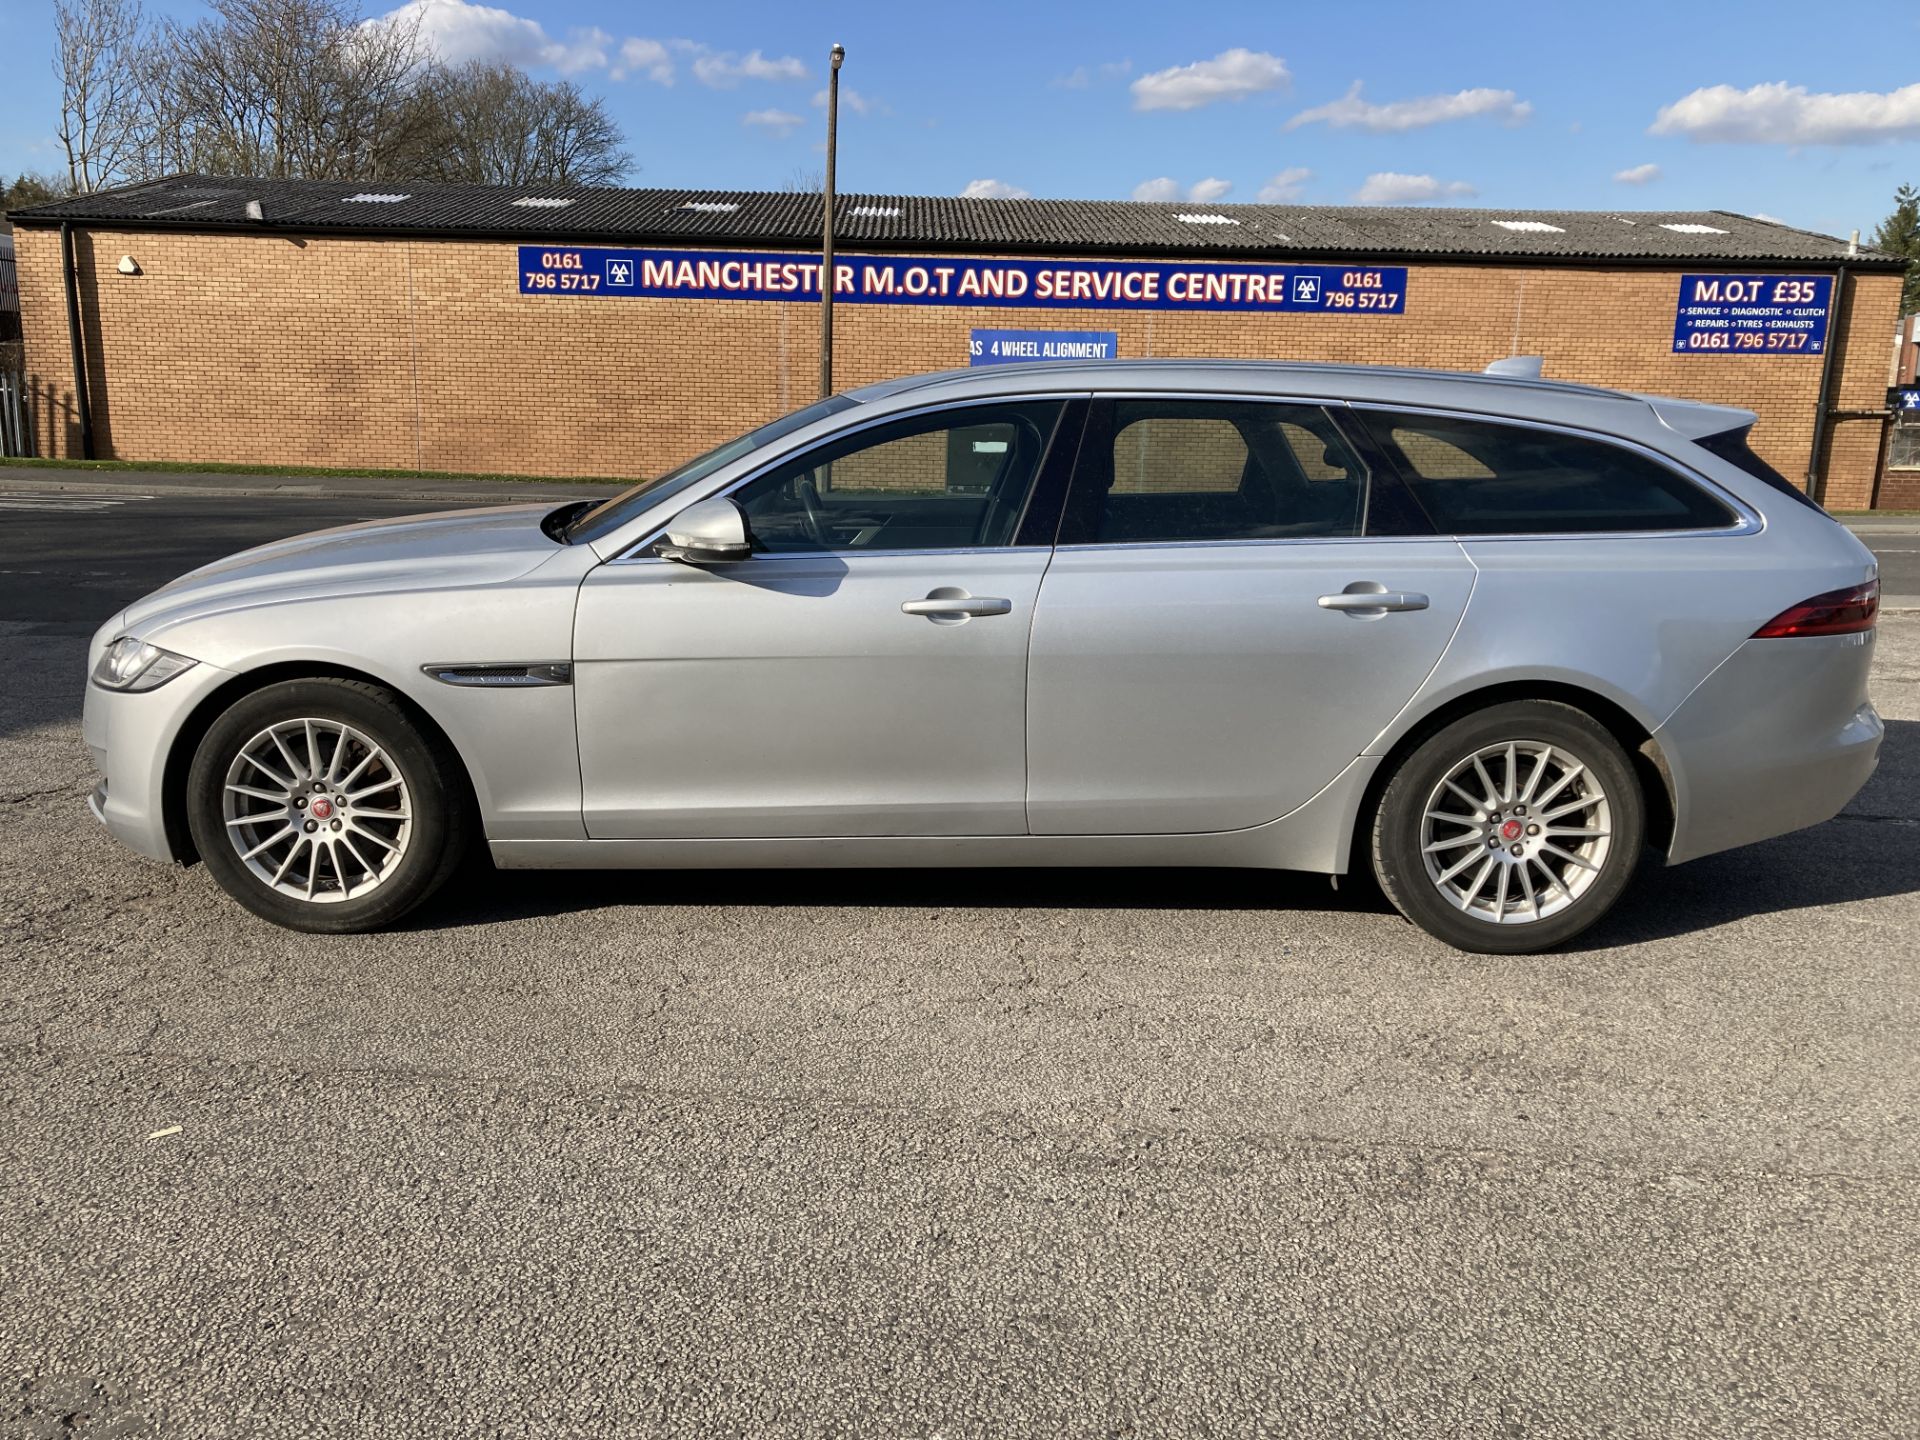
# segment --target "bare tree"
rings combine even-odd
[[[538,82],[512,66],[475,61],[456,69],[439,71],[429,82],[440,126],[428,172],[437,178],[487,184],[611,184],[633,167],[618,128],[599,99],[589,98],[572,81]]]
[[[387,178],[409,168],[434,122],[421,82],[427,67],[415,16],[364,22],[349,0],[212,0],[213,16],[190,25],[166,22],[147,82],[157,122],[151,168],[298,178]]]
[[[140,72],[144,25],[138,0],[55,0],[56,70],[63,91],[58,135],[65,150],[69,186],[76,192],[88,192],[132,178],[137,171],[146,113]]]
[[[534,132],[537,180],[597,186],[615,183],[630,171],[634,161],[621,147],[622,135],[617,125],[606,112],[602,99],[586,97],[579,86],[568,80],[540,84],[542,100]]]
[[[146,28],[137,0],[57,0],[65,141],[72,189],[83,190],[158,174],[187,172],[284,178],[382,180],[441,179],[504,184],[606,184],[619,180],[633,165],[605,105],[569,81],[537,81],[511,66],[476,63],[452,70],[434,63],[421,38],[418,8],[364,20],[356,0],[207,0],[210,14],[190,24],[170,20]]]

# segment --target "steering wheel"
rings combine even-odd
[[[800,502],[802,511],[802,528],[810,541],[823,549],[829,548],[829,541],[823,512],[819,502],[817,489],[811,478],[803,476],[795,482],[795,493]]]

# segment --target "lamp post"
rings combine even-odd
[[[838,77],[845,55],[844,46],[835,43],[830,54],[830,75],[827,96],[827,141],[823,199],[823,225],[821,287],[821,398],[826,398],[833,393],[833,373],[834,231],[835,179],[837,132]]]

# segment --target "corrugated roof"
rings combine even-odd
[[[1395,258],[1726,264],[1760,262],[1900,268],[1901,259],[1865,249],[1850,256],[1846,240],[1728,211],[1578,211],[1171,203],[844,194],[836,205],[836,243],[847,249],[1182,257]],[[93,224],[214,230],[259,228],[245,216],[248,201],[259,201],[268,228],[316,233],[464,236],[641,244],[739,245],[811,248],[820,241],[821,197],[816,193],[280,180],[201,176],[179,176],[13,212],[17,224],[40,225],[68,219]]]

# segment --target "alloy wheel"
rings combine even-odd
[[[1498,925],[1532,924],[1565,910],[1590,889],[1602,873],[1612,846],[1612,808],[1605,788],[1588,763],[1566,747],[1537,740],[1515,740],[1479,748],[1454,765],[1426,799],[1421,820],[1421,855],[1428,879],[1454,908],[1479,920]]]
[[[411,839],[413,819],[408,784],[386,750],[366,733],[335,719],[297,718],[270,724],[240,747],[227,769],[221,798],[226,831],[236,855],[251,873],[278,893],[311,903],[336,903],[361,897],[380,886],[398,867]]]

